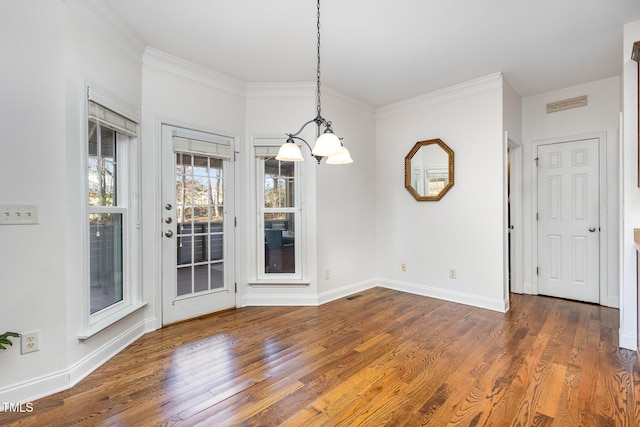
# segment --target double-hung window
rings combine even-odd
[[[258,245],[257,268],[257,278],[264,280],[302,280],[302,235],[303,223],[300,190],[300,180],[297,162],[281,161],[275,159],[279,146],[256,146],[257,196],[258,220],[257,235]]]
[[[138,287],[138,258],[137,159],[137,122],[119,110],[118,105],[89,89],[86,158],[86,206],[88,238],[86,244],[87,255],[86,285],[83,330],[81,338],[88,337],[130,313],[140,306]]]

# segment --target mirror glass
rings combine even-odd
[[[454,186],[454,153],[444,142],[439,139],[430,140],[417,142],[409,153],[405,158],[405,188],[413,195],[416,200],[423,201],[434,201],[439,200]]]

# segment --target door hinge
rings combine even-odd
[[[237,294],[237,283],[234,283],[235,294],[236,292]]]
[[[534,160],[536,164],[536,168],[539,164],[539,157],[536,157]]]
[[[539,214],[540,213],[536,212],[536,221],[539,221]]]
[[[539,269],[540,271],[539,267],[536,267],[536,274],[539,275],[540,275],[540,272]]]
[[[237,227],[237,217],[234,217],[234,227]]]

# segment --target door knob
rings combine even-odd
[[[168,230],[165,232],[165,236],[170,238],[171,237],[173,236],[173,232],[170,230]]]
[[[170,204],[166,204],[165,207],[166,210],[170,210],[172,209],[172,205]]]
[[[595,227],[591,227],[587,230],[589,230],[589,232],[595,232],[596,230],[596,228]]]
[[[165,221],[167,224],[171,224],[172,223],[172,219],[171,217],[167,217],[165,220]]]

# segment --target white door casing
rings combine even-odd
[[[599,138],[589,138],[573,141],[541,145],[537,146],[537,210],[538,290],[539,294],[596,303],[600,302],[600,261],[599,256],[600,242],[599,187]]]
[[[161,139],[162,153],[162,319],[163,325],[235,307],[236,303],[235,292],[234,233],[234,179],[233,138],[166,125],[162,125]]]

